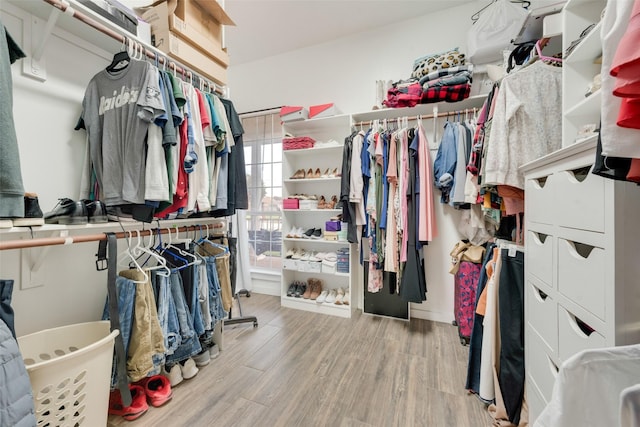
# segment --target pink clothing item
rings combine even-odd
[[[401,136],[399,143],[400,145],[399,150],[401,154],[400,165],[400,173],[401,177],[400,186],[400,206],[401,224],[404,231],[408,223],[408,200],[407,196],[409,177],[408,146],[408,135],[405,131]],[[403,231],[401,240],[400,257],[400,262],[407,262],[408,244],[408,233]]]
[[[640,44],[640,0],[635,0],[629,22],[626,30],[616,50],[610,72],[611,76],[617,76],[621,70],[627,67],[632,67],[636,68],[640,63],[640,51],[638,47]]]
[[[613,91],[613,95],[618,97],[633,98],[640,98],[640,62],[636,64],[622,68],[616,77]]]
[[[498,195],[503,199],[505,210],[506,215],[515,215],[520,213],[524,213],[524,190],[506,185],[497,185]]]
[[[621,127],[635,129],[640,129],[640,99],[634,98],[623,98],[617,120],[617,125]]]
[[[381,166],[383,166],[383,144],[381,139],[381,135],[380,133],[376,133],[375,138],[375,151],[376,163]]]
[[[428,146],[428,142],[421,122],[419,122],[417,130],[418,136],[418,163],[420,191],[418,227],[418,239],[423,242],[432,241],[437,235],[437,231],[435,209],[433,198],[433,190],[434,186],[433,179],[433,169]]]
[[[400,132],[395,133],[391,136],[388,161],[387,178],[389,182],[389,190],[387,210],[387,221],[386,225],[387,239],[385,246],[385,255],[384,270],[394,272],[399,271],[398,254],[398,246],[396,218],[396,202],[398,185],[397,174],[397,146]]]

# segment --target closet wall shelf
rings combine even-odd
[[[329,272],[316,272],[306,271],[294,269],[284,269],[283,267],[283,271],[287,272],[300,273],[308,274],[310,276],[335,276],[340,277],[349,278],[350,274],[351,273],[345,273],[337,272],[333,273]]]
[[[285,184],[286,183],[295,183],[324,182],[336,182],[341,180],[340,176],[335,178],[316,178],[294,179],[284,179]]]
[[[595,92],[589,96],[583,99],[572,107],[565,111],[565,118],[580,117],[596,117],[596,123],[600,120],[598,120],[600,109],[601,91],[600,89]]]
[[[328,146],[322,147],[318,147],[303,149],[283,150],[283,155],[294,156],[303,156],[317,154],[327,152],[333,150],[339,151],[343,150],[344,146],[342,143],[338,145]]]
[[[592,61],[602,54],[602,47],[600,38],[601,22],[599,22],[571,53],[564,61],[565,64],[572,64],[584,61]]]
[[[290,133],[296,136],[308,136],[315,133],[339,127],[349,126],[351,116],[347,114],[338,115],[329,117],[319,118],[288,122],[284,123],[288,133]],[[336,139],[339,137],[344,138],[345,135],[336,135]],[[297,150],[289,150],[293,152]]]
[[[353,122],[357,122],[374,120],[393,119],[401,118],[407,116],[424,116],[434,114],[434,108],[437,108],[439,114],[446,113],[468,109],[481,108],[487,96],[486,94],[474,96],[458,102],[449,103],[445,102],[426,104],[421,104],[408,108],[389,108],[357,113],[352,115]]]
[[[321,213],[325,213],[329,212],[334,213],[340,213],[343,211],[339,209],[282,209],[283,212],[297,212],[312,213],[316,212]]]
[[[352,244],[347,241],[334,241],[322,239],[315,239],[295,238],[285,238],[282,240],[286,241],[291,242],[316,243],[326,244],[333,245],[348,246]]]

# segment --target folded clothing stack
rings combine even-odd
[[[309,148],[313,148],[315,143],[315,139],[308,137],[305,136],[301,137],[287,137],[283,138],[283,150],[304,149]]]
[[[387,93],[387,99],[382,103],[386,106],[391,108],[412,107],[420,103],[455,102],[468,98],[471,88],[473,68],[473,64],[465,64],[465,55],[461,53],[456,48],[450,51],[438,54],[425,56],[415,61],[411,78],[394,83]]]

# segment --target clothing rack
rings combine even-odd
[[[424,115],[406,116],[402,116],[397,118],[399,120],[405,119],[410,121],[414,120],[429,119],[447,117],[455,116],[465,114],[476,114],[478,110],[477,108],[470,108],[472,109],[467,109],[455,111],[432,114]],[[353,123],[353,126],[368,126],[372,125],[377,120],[371,120],[358,122]],[[391,119],[378,119],[378,121],[385,120],[389,123],[389,122],[393,122],[396,118]]]
[[[0,250],[22,249],[60,245],[66,245],[78,243],[101,241],[107,240],[107,233],[100,233],[100,234],[60,237],[37,238],[29,239],[11,240],[0,242]],[[127,231],[123,231],[114,233],[117,239],[127,238],[131,238],[133,233],[136,238],[139,234],[141,237],[160,234],[167,234],[170,232],[181,232],[198,231],[203,229],[204,225],[189,225],[191,226],[157,228],[153,229]],[[223,228],[223,224],[214,224],[213,229]],[[211,229],[211,225],[207,226]]]
[[[109,28],[83,13],[76,10],[67,2],[63,0],[42,0],[62,12],[71,16],[76,19],[123,44],[129,42],[138,46],[149,59],[156,60],[175,72],[190,77],[193,81],[194,76],[221,96],[226,96],[226,87],[218,85],[201,76],[201,75],[189,69],[185,66],[174,60],[170,60],[154,48],[149,48],[116,31]],[[49,19],[43,40],[48,36],[55,22],[54,10]],[[42,47],[37,51],[41,51]],[[39,55],[33,56],[37,58]]]

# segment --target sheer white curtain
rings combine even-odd
[[[249,255],[250,247],[249,249],[247,222],[246,221],[246,210],[237,210],[235,215],[232,218],[232,236],[237,238],[237,246],[236,265],[237,269],[236,280],[236,292],[242,289],[250,291],[252,290],[251,276],[250,271],[251,269]]]

